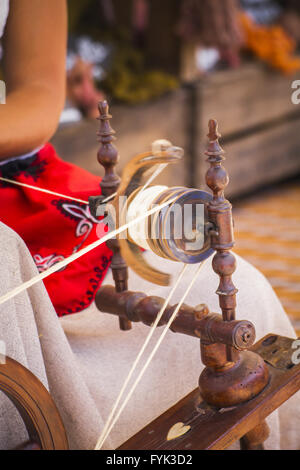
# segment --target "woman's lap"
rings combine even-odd
[[[146,326],[134,323],[132,331],[124,332],[119,330],[117,318],[98,312],[93,305],[86,311],[71,317],[65,317],[61,321],[88,387],[104,420],[110,411],[128,372],[149,330]],[[169,332],[157,353],[153,361],[111,435],[111,446],[116,447],[158,416],[197,386],[198,379],[203,366],[200,359],[199,344],[197,339]],[[256,326],[258,338],[271,332],[294,337],[294,332],[287,317],[271,287],[262,275],[242,259],[238,257],[238,267],[234,281],[239,288],[237,318],[251,320]],[[218,279],[208,262],[186,301],[192,306],[205,301],[212,311],[219,312],[218,301],[215,293],[218,283]],[[129,286],[131,290],[145,291],[148,295],[157,295],[165,297],[169,289],[159,287],[142,280],[131,272]],[[270,418],[272,432],[267,444],[267,448],[280,448],[279,414],[275,412]],[[172,303],[176,303],[188,285],[195,268],[191,268]],[[162,260],[162,268],[174,273],[180,271],[180,266]],[[289,440],[295,446],[295,433],[291,433]],[[151,344],[153,345],[162,330],[160,327]],[[109,273],[104,283],[113,283]],[[285,418],[281,415],[281,426],[286,426]],[[99,387],[99,383],[105,383],[104,387]]]

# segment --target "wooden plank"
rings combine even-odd
[[[290,397],[300,389],[300,365],[292,365],[291,360],[291,345],[294,340],[272,335],[268,335],[260,341],[251,349],[261,354],[268,364],[271,377],[268,385],[258,396],[244,404],[228,409],[216,410],[200,401],[198,388],[158,418],[151,423],[121,446],[119,450],[219,450],[227,448],[253,429]],[[169,431],[176,423],[182,423],[191,427],[189,431],[179,438],[168,441],[166,438]],[[273,343],[269,344],[265,339],[274,337],[278,339]],[[275,357],[273,351],[279,345],[280,353]],[[270,364],[267,358],[271,357]]]
[[[278,120],[287,115],[298,113],[298,107],[291,102],[291,79],[270,71],[258,64],[248,64],[240,69],[216,73],[199,82],[196,92],[197,105],[199,109],[196,125],[196,171],[191,172],[189,152],[191,148],[189,92],[185,89],[180,89],[151,102],[134,106],[114,105],[110,108],[113,116],[112,124],[117,132],[117,144],[121,157],[117,172],[121,173],[124,166],[135,154],[149,149],[152,141],[161,138],[169,139],[176,145],[186,148],[186,155],[182,164],[170,167],[157,179],[157,183],[163,183],[170,186],[181,185],[190,185],[191,178],[195,187],[203,186],[205,172],[207,168],[204,156],[208,119],[212,117],[218,120],[221,133],[226,139],[230,135],[256,128],[255,132],[226,144],[228,159],[226,164],[231,176],[231,181],[227,194],[232,197],[299,172],[299,160],[298,128],[300,120],[284,121],[280,124]],[[93,121],[83,121],[78,124],[60,128],[52,141],[63,158],[82,167],[95,174],[102,175],[102,170],[98,164],[96,157],[98,146],[96,139],[97,122]],[[274,123],[262,131],[266,122]]]
[[[226,190],[226,194],[230,197],[243,194],[284,178],[300,172],[300,147],[299,132],[300,120],[294,121],[288,121],[262,132],[257,133],[231,143],[227,143],[224,147],[226,160],[225,165],[230,177],[230,182]],[[205,173],[207,170],[208,166],[205,160],[205,145],[199,141],[199,150],[197,154],[197,179],[203,186]]]
[[[300,111],[300,106],[292,105],[291,96],[293,91],[291,85],[294,78],[285,76],[258,63],[248,64],[237,69],[219,72],[209,75],[198,83],[198,99],[201,107],[202,119],[198,121],[199,137],[206,135],[207,123],[208,119],[217,119],[221,127],[222,135],[225,136],[278,119],[290,113]]]

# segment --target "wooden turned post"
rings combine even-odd
[[[235,320],[236,298],[237,290],[232,281],[232,275],[236,268],[236,261],[234,255],[229,251],[234,245],[234,241],[232,217],[232,207],[229,201],[225,199],[224,191],[230,181],[227,172],[221,162],[225,160],[224,152],[219,143],[219,139],[218,126],[216,120],[209,120],[209,145],[206,153],[210,167],[206,175],[206,180],[207,186],[213,191],[213,199],[209,205],[210,220],[214,223],[218,233],[212,234],[212,246],[217,252],[213,259],[213,269],[220,276],[220,281],[217,293],[219,297],[219,302],[224,322],[227,321]],[[236,352],[231,348],[227,348],[227,357],[228,361],[233,361]]]
[[[98,151],[97,157],[98,161],[104,168],[105,173],[100,184],[102,195],[105,198],[110,196],[117,191],[121,180],[114,170],[119,160],[119,156],[117,148],[113,144],[115,131],[111,128],[110,121],[112,117],[109,113],[108,103],[105,101],[99,103],[99,117],[97,118],[100,122],[99,130],[97,134],[101,145]],[[113,253],[111,265],[114,280],[115,284],[116,292],[122,292],[128,290],[128,268],[121,254],[118,239],[112,239],[107,242],[107,246],[111,249]],[[125,331],[131,329],[131,322],[128,320],[120,318],[119,321],[120,329]]]
[[[264,450],[264,443],[268,438],[270,434],[270,430],[268,425],[266,421],[264,420],[240,439],[240,446],[241,450]]]
[[[97,135],[101,144],[97,154],[98,162],[104,167],[105,173],[100,184],[103,196],[107,197],[116,192],[120,184],[121,178],[115,173],[115,167],[119,161],[119,156],[117,148],[112,144],[116,140],[115,133],[110,124],[110,120],[112,117],[109,113],[108,103],[104,101],[99,103],[99,117],[97,118],[100,122],[100,126]]]
[[[209,206],[210,219],[215,224],[217,233],[212,235],[212,245],[217,252],[213,259],[213,269],[220,276],[220,281],[217,293],[219,297],[219,302],[224,322],[235,320],[236,298],[237,290],[232,280],[232,275],[235,271],[236,267],[236,258],[230,250],[234,245],[234,240],[232,216],[232,206],[229,201],[225,199],[224,191],[230,181],[226,170],[221,163],[225,160],[224,151],[219,143],[220,134],[218,132],[218,126],[216,120],[210,120],[208,137],[209,139],[209,145],[206,153],[210,167],[206,175],[206,183],[213,193],[213,199]],[[248,450],[263,450],[263,442],[269,437],[269,428],[266,422],[264,421],[244,436],[241,440],[241,449]],[[227,346],[227,360],[235,362],[239,361],[239,354],[234,348]],[[267,380],[262,373],[262,383]]]
[[[235,347],[219,342],[201,340],[201,353],[202,361],[206,366],[199,379],[200,393],[206,402],[217,407],[230,407],[247,401],[259,394],[268,383],[269,375],[266,364],[260,356],[250,351],[240,351]],[[211,246],[216,252],[212,263],[214,271],[218,274],[220,280],[217,292],[223,320],[225,326],[226,322],[235,320],[236,298],[237,290],[232,281],[232,275],[236,268],[236,261],[234,256],[230,251],[234,244],[232,213],[232,205],[225,199],[224,191],[229,181],[228,175],[222,164],[224,157],[224,152],[220,145],[217,124],[216,120],[209,120],[209,144],[206,153],[210,167],[206,175],[206,183],[213,193],[213,199],[208,205],[209,219],[213,226],[211,233]],[[245,330],[245,341],[248,333]]]

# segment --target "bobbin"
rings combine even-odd
[[[162,272],[158,269],[149,265],[142,255],[140,249],[149,249],[157,255],[170,260],[190,264],[196,264],[208,258],[214,251],[211,245],[211,234],[212,224],[209,218],[209,204],[212,200],[212,195],[204,191],[182,187],[169,188],[157,186],[143,187],[143,176],[155,175],[158,165],[165,165],[179,162],[183,156],[183,149],[173,146],[167,141],[158,141],[152,145],[152,151],[138,155],[125,167],[121,184],[114,202],[114,210],[116,218],[116,225],[122,225],[133,219],[139,213],[147,212],[152,206],[169,202],[168,207],[127,232],[126,236],[119,240],[122,255],[127,264],[141,277],[153,283],[164,286],[170,284],[170,275]]]
[[[168,206],[134,227],[128,231],[129,240],[144,249],[149,249],[159,256],[171,260],[191,264],[195,264],[204,260],[212,254],[214,250],[210,246],[210,238],[207,229],[209,223],[207,206],[213,197],[208,193],[203,191],[181,187],[169,188],[161,186],[152,186],[145,190],[136,191],[127,205],[123,210],[127,210],[126,219],[127,223],[156,205],[172,201]]]

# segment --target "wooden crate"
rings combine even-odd
[[[300,106],[293,105],[291,100],[292,90],[291,86],[293,79],[285,77],[258,64],[251,64],[235,70],[217,73],[199,81],[196,91],[197,100],[200,111],[196,126],[196,132],[197,136],[193,163],[195,179],[192,183],[203,180],[207,165],[204,156],[208,119],[213,118],[218,120],[223,143],[227,156],[226,166],[231,177],[231,181],[228,190],[228,195],[235,196],[251,191],[264,185],[284,178],[300,171]]]
[[[198,122],[201,127],[206,123],[202,122],[212,117],[219,120],[222,128],[222,134],[225,136],[243,131],[274,120],[296,111],[297,106],[293,105],[291,99],[292,91],[291,84],[294,79],[282,75],[259,64],[246,64],[246,65],[234,70],[228,70],[216,73],[211,75],[199,82],[198,91],[198,96],[201,101],[202,113],[202,120]]]
[[[174,144],[185,148],[185,158],[182,164],[169,167],[156,181],[170,186],[185,185],[196,187],[203,187],[205,173],[208,167],[204,153],[207,142],[207,123],[210,118],[217,119],[223,138],[222,142],[227,154],[227,167],[231,176],[231,180],[227,193],[231,198],[300,172],[300,106],[292,104],[291,100],[293,79],[285,77],[258,64],[248,64],[238,69],[216,73],[203,79],[187,87],[180,89],[152,102],[136,106],[112,106],[111,111],[113,115],[112,125],[117,131],[117,144],[121,157],[119,173],[131,157],[150,148],[152,142],[157,139],[164,138],[171,140]],[[84,121],[74,126],[60,128],[53,141],[61,157],[76,164],[100,176],[102,172],[96,158],[98,144],[96,139],[97,123],[93,121]]]
[[[230,176],[230,182],[227,193],[231,196],[236,196],[247,193],[271,183],[277,181],[284,179],[300,171],[300,137],[299,133],[300,125],[300,120],[286,122],[275,126],[267,130],[253,134],[240,140],[226,144],[226,167]]]

